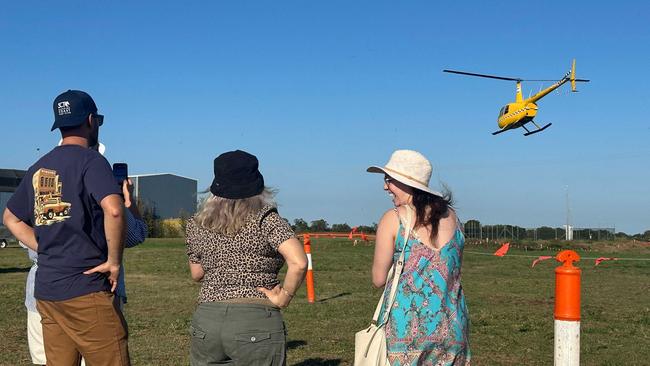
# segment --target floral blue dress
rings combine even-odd
[[[461,268],[464,236],[461,230],[457,228],[452,239],[438,251],[425,245],[412,232],[406,245],[403,271],[399,279],[396,297],[385,328],[387,341],[388,360],[392,366],[419,365],[470,365],[468,315],[461,283]],[[404,226],[400,223],[395,246],[394,262],[398,260],[404,243]],[[386,297],[390,291],[391,284],[387,284]],[[384,309],[380,315],[379,320],[383,317]]]

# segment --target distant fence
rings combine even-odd
[[[566,232],[565,228],[553,228],[549,227],[529,228],[524,228],[512,225],[483,225],[474,221],[469,221],[463,225],[464,227],[465,237],[469,239],[490,241],[513,240],[529,240],[533,241],[542,240],[566,240]],[[615,228],[572,228],[573,236],[572,240],[591,240],[598,241],[615,239]],[[309,232],[312,239],[324,238],[350,238],[350,233],[332,232]],[[373,234],[353,233],[354,238],[358,239],[374,241],[376,236]],[[304,234],[299,232],[298,236],[300,237]]]
[[[524,228],[512,225],[483,225],[476,221],[472,220],[464,223],[465,236],[470,239],[489,240],[567,240],[565,228],[540,227],[538,228]],[[572,228],[572,240],[613,240],[615,237],[615,228]]]

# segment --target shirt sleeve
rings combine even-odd
[[[272,209],[264,215],[261,224],[261,229],[269,244],[273,249],[277,250],[282,243],[291,238],[295,237],[295,235],[289,224],[286,220],[282,219],[276,209]]]
[[[187,254],[190,262],[198,264],[202,263],[201,262],[201,255],[200,248],[197,241],[197,229],[196,224],[193,218],[191,218],[187,221],[186,230],[186,238]]]
[[[125,247],[130,248],[138,245],[144,241],[146,237],[147,231],[147,227],[146,223],[142,220],[137,218],[128,210],[126,210],[126,220],[127,232],[126,236]]]
[[[119,187],[113,175],[112,170],[107,160],[101,156],[97,156],[88,163],[84,176],[84,186],[93,198],[99,205],[106,196],[113,194],[121,194]]]
[[[21,182],[6,204],[6,208],[19,219],[30,226],[33,226],[32,222],[33,220],[33,196],[30,195],[30,189],[33,195],[32,178],[33,171],[32,173],[31,170],[22,178]]]

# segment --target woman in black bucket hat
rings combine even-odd
[[[197,214],[188,220],[186,231],[187,254],[192,278],[196,281],[202,281],[197,307],[191,323],[191,346],[190,357],[191,365],[196,366],[227,362],[239,365],[284,365],[286,361],[286,331],[280,310],[288,305],[302,282],[307,268],[307,260],[303,248],[288,223],[280,217],[273,199],[273,192],[266,187],[255,156],[240,150],[222,153],[214,161],[214,180],[210,188],[210,194],[202,203]],[[277,276],[285,261],[288,267],[283,285],[279,281]]]

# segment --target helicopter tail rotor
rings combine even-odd
[[[570,73],[570,77],[571,85],[572,92],[577,92],[576,86],[576,82],[589,82],[589,80],[585,79],[576,79],[575,76],[575,69],[576,61],[577,60],[573,59],[572,66]]]
[[[572,92],[576,92],[575,72],[575,63],[576,63],[575,59],[573,59],[571,71],[571,84]]]

